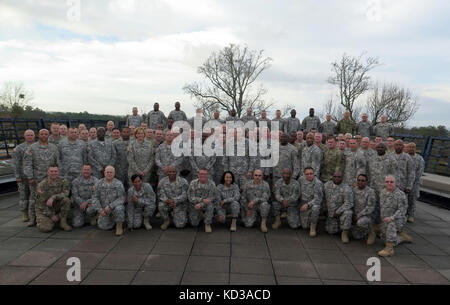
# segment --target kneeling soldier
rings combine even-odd
[[[188,192],[189,206],[188,211],[190,224],[195,227],[199,225],[201,213],[207,213],[204,215],[205,231],[207,233],[212,233],[211,225],[215,208],[216,200],[216,186],[212,180],[208,179],[209,175],[207,169],[200,169],[198,172],[198,179],[193,180],[190,184]]]
[[[280,216],[282,210],[287,212],[287,220],[290,227],[294,229],[300,226],[300,213],[298,200],[300,196],[300,186],[298,181],[291,179],[291,169],[287,168],[282,171],[282,178],[277,181],[274,186],[274,192],[275,200],[273,204],[275,218],[275,222],[272,226],[273,229],[278,229],[281,224],[281,220]]]
[[[376,204],[376,195],[374,190],[367,185],[367,175],[362,174],[357,177],[357,186],[353,187],[354,205],[354,214],[353,218],[354,222],[352,229],[352,237],[355,239],[361,239],[368,235],[367,241],[367,245],[371,245],[374,244],[376,235],[373,227],[374,221],[375,216],[374,216]]]
[[[323,194],[323,185],[321,181],[317,178],[315,176],[313,168],[307,166],[304,170],[304,175],[299,178],[298,181],[300,185],[301,194],[300,199],[300,216],[301,224],[304,229],[310,229],[310,237],[316,237],[317,235],[316,229],[321,206],[322,202]]]
[[[133,186],[129,188],[128,192],[127,213],[127,225],[129,229],[136,229],[142,227],[142,221],[147,231],[148,230],[153,229],[149,221],[149,217],[153,214],[156,208],[156,196],[152,188],[149,183],[143,183],[143,179],[141,175],[136,174],[131,176],[131,181],[133,184]]]
[[[72,202],[74,207],[73,212],[72,225],[76,228],[82,227],[85,223],[87,216],[87,209],[94,204],[92,198],[95,190],[95,186],[98,181],[98,179],[92,175],[92,170],[90,165],[83,165],[82,170],[82,175],[74,180],[72,183]],[[93,215],[90,220],[91,225],[96,225],[96,217],[97,216]]]
[[[231,210],[232,221],[230,231],[236,231],[236,225],[237,219],[239,215],[240,209],[239,198],[240,200],[240,193],[239,186],[235,183],[233,174],[231,171],[227,171],[222,175],[221,183],[217,187],[219,197],[219,201],[217,205],[217,213],[219,222],[223,223],[225,222],[226,214],[227,210]]]

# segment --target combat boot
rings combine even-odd
[[[163,230],[167,230],[168,227],[170,223],[170,219],[168,219],[164,220],[164,221],[160,228]]]
[[[116,225],[116,231],[115,235],[117,236],[121,236],[123,233],[123,223],[121,222],[117,222]]]
[[[343,230],[341,234],[341,239],[344,244],[345,244],[349,243],[348,230]]]
[[[235,232],[236,230],[236,224],[237,220],[238,219],[234,218],[233,217],[230,229],[230,231]]]
[[[272,229],[276,230],[277,229],[280,227],[281,223],[281,218],[280,216],[276,216],[276,220],[275,221],[272,225]]]
[[[23,211],[22,222],[28,222],[29,220],[28,211]]]
[[[60,227],[65,231],[71,231],[72,229],[72,227],[71,226],[67,224],[67,219],[66,217],[62,217],[60,221]]]
[[[150,225],[149,219],[148,217],[144,217],[143,223],[146,229],[147,230],[151,230],[152,228],[151,223]]]
[[[394,255],[394,243],[390,242],[387,242],[385,248],[382,250],[378,252],[378,255],[383,257],[392,256]]]
[[[286,212],[282,212],[280,217],[283,219],[287,218],[287,213]]]
[[[29,222],[27,224],[28,227],[32,227],[36,225],[36,217],[33,215],[29,218]]]
[[[414,223],[414,217],[413,216],[409,216],[407,220],[408,223]]]
[[[413,238],[404,231],[403,230],[400,234],[399,239],[400,239],[400,243],[413,243]]]
[[[157,212],[155,216],[156,218],[160,218],[161,216],[160,212]]]
[[[92,226],[96,226],[97,222],[97,220],[98,216],[96,215],[92,216],[91,215],[90,221],[90,225]]]
[[[210,224],[205,224],[205,232],[207,233],[211,233],[212,231]]]
[[[268,229],[267,231],[266,220],[266,218],[262,218],[261,223],[261,232],[266,233],[267,233]]]
[[[310,228],[310,237],[315,237],[317,236],[316,229],[316,224],[311,223]]]
[[[367,245],[373,245],[375,243],[376,235],[375,231],[374,231],[373,227],[371,227],[367,240]]]
[[[381,223],[379,224],[375,224],[373,227],[374,231],[378,236],[380,239],[382,236],[382,225]]]

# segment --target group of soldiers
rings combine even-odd
[[[52,122],[50,130],[40,129],[37,142],[33,130],[26,130],[24,136],[25,142],[15,148],[13,157],[23,219],[30,226],[36,225],[41,231],[49,232],[57,225],[67,231],[89,224],[104,230],[116,228],[115,235],[122,235],[125,225],[129,231],[143,226],[148,230],[152,229],[151,219],[154,215],[163,219],[161,229],[166,230],[172,222],[176,228],[183,228],[188,223],[196,228],[203,219],[206,232],[211,233],[214,219],[222,223],[231,218],[230,231],[236,231],[238,218],[245,227],[251,227],[259,220],[261,232],[267,232],[267,219],[273,214],[272,229],[277,230],[285,217],[288,227],[308,229],[311,237],[317,236],[317,223],[324,218],[326,231],[330,234],[340,233],[343,244],[351,239],[367,239],[367,245],[374,244],[377,235],[384,238],[386,247],[378,253],[381,257],[394,255],[394,246],[403,242],[414,242],[405,230],[405,223],[414,221],[415,204],[419,194],[420,178],[424,170],[424,160],[416,151],[415,144],[392,139],[393,129],[384,116],[379,124],[372,126],[364,113],[361,122],[355,124],[346,112],[342,120],[334,125],[329,114],[322,124],[311,108],[309,115],[301,123],[296,117],[296,111],[292,109],[290,118],[283,119],[278,109],[274,119],[269,120],[264,111],[258,120],[249,108],[246,116],[237,119],[235,110],[223,121],[216,112],[213,119],[220,128],[197,135],[194,130],[172,128],[176,121],[185,121],[193,128],[195,119],[207,122],[199,108],[194,118],[188,120],[178,101],[166,119],[157,102],[144,120],[134,106],[132,115],[127,116],[126,126],[119,130],[111,120],[105,127],[87,129],[84,123],[75,128]],[[212,136],[221,145],[222,155],[193,154],[196,135],[201,137],[202,146]],[[269,148],[277,144],[278,163],[262,166],[271,157],[258,152],[254,154],[249,153],[251,145],[263,141]],[[190,143],[189,155],[176,155],[172,146],[179,135],[184,143]],[[239,120],[255,122],[255,130],[239,128],[227,130],[226,122]],[[233,141],[234,154],[224,153],[227,141]],[[244,154],[238,154],[238,142],[243,144]],[[279,128],[271,130],[276,120]]]

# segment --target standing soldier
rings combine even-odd
[[[296,117],[296,110],[294,109],[292,109],[290,113],[291,117],[287,118],[285,121],[285,129],[284,131],[289,135],[293,132],[297,133],[299,131],[302,129],[302,124],[301,124],[299,119],[297,118]]]
[[[260,123],[261,122],[266,122],[267,128],[271,129],[271,120],[267,118],[267,114],[265,110],[264,109],[261,113],[261,118],[260,118],[258,123],[257,126],[262,127]]]
[[[68,129],[66,125],[65,124],[61,124],[59,127],[59,132],[61,139],[62,140],[66,138],[67,138]]]
[[[247,115],[244,116],[240,119],[242,120],[244,124],[248,122],[249,121],[254,121],[257,127],[258,121],[254,115],[252,114],[252,110],[253,109],[249,108],[247,110]]]
[[[230,112],[230,116],[228,116],[225,120],[226,122],[231,121],[235,122],[239,120],[239,118],[235,115],[237,114],[235,109],[232,109]]]
[[[177,101],[175,104],[175,109],[170,112],[169,115],[169,116],[173,118],[174,122],[179,121],[187,121],[187,117],[184,111],[180,110],[180,102]]]
[[[25,152],[24,156],[23,169],[25,177],[28,179],[30,187],[29,217],[30,220],[27,226],[34,226],[36,223],[35,210],[36,186],[47,177],[47,171],[50,165],[59,164],[59,154],[57,146],[48,142],[49,136],[49,132],[45,129],[41,129],[38,134],[39,140],[38,142],[31,144]]]
[[[114,122],[112,121],[108,121],[106,126],[105,139],[108,140],[112,140],[112,133],[115,126]]]
[[[87,211],[88,215],[98,215],[98,219],[97,224],[100,229],[105,230],[109,230],[116,226],[116,230],[115,234],[119,236],[123,234],[123,223],[125,220],[125,209],[124,205],[125,199],[125,190],[122,183],[118,180],[114,178],[115,174],[115,169],[111,166],[106,166],[104,173],[105,178],[100,179],[96,184],[93,199],[94,203]]]
[[[386,139],[387,153],[392,154],[394,155],[395,153],[395,139],[393,137],[389,137]]]
[[[127,155],[128,163],[128,177],[135,175],[140,175],[143,183],[149,183],[151,171],[154,163],[154,154],[153,147],[152,143],[144,140],[145,135],[143,128],[137,128],[135,132],[135,136],[136,140],[129,144],[128,149],[128,157]]]
[[[126,125],[127,126],[128,126],[132,125],[136,127],[140,126],[143,121],[141,116],[139,114],[138,116],[138,111],[137,107],[133,107],[132,110],[132,115],[127,116]]]
[[[374,128],[374,135],[382,138],[383,142],[384,141],[389,137],[394,135],[394,128],[391,123],[387,123],[387,117],[386,115],[382,115],[381,118],[381,122],[377,124]]]
[[[316,116],[314,114],[314,108],[310,108],[309,112],[309,116],[305,117],[302,123],[302,126],[303,132],[309,133],[311,130],[312,129],[319,130],[320,123],[320,119]]]
[[[281,139],[279,149],[279,159],[277,164],[273,166],[272,170],[273,180],[274,185],[278,180],[282,178],[282,173],[287,167],[290,171],[290,172],[294,179],[298,179],[300,169],[299,168],[297,149],[291,145],[288,144],[288,136],[285,132],[281,135]]]
[[[73,214],[72,223],[73,227],[78,228],[83,227],[88,217],[87,212],[88,208],[94,204],[93,195],[95,190],[95,186],[98,181],[96,177],[92,176],[92,170],[90,165],[86,164],[82,166],[81,176],[75,179],[72,183],[72,194]],[[96,216],[91,216],[90,221],[91,225],[96,225]]]
[[[272,130],[273,123],[272,122],[277,121],[279,124],[279,131],[284,131],[285,129],[285,119],[281,118],[281,112],[280,110],[276,110],[276,116],[275,118],[271,120],[271,130]]]
[[[336,124],[332,121],[331,120],[331,114],[327,114],[326,117],[326,121],[321,124],[320,125],[318,131],[327,136],[330,135],[334,135],[336,132]]]
[[[85,143],[87,145],[89,141],[89,133],[87,129],[84,129],[79,132],[79,139]]]
[[[97,140],[97,129],[95,127],[91,127],[93,128],[90,128],[89,133],[89,137],[88,144],[92,142]]]
[[[352,210],[354,203],[352,189],[347,184],[343,183],[342,172],[335,172],[333,175],[333,179],[324,184],[324,197],[327,208],[327,212],[326,229],[329,234],[335,234],[342,230],[341,239],[343,243],[349,243],[348,231],[350,230],[352,223]]]
[[[349,142],[350,150],[346,151],[344,155],[344,183],[351,187],[355,186],[358,175],[366,173],[366,160],[363,154],[359,151],[356,139],[352,138]]]
[[[352,136],[355,132],[355,128],[356,129],[355,123],[350,117],[350,113],[349,111],[345,111],[344,116],[344,118],[337,123],[337,128],[336,126],[337,132],[338,133],[344,133],[342,134],[350,133]]]
[[[306,137],[306,146],[304,146],[302,150],[301,165],[301,169],[300,167],[301,172],[304,172],[305,168],[309,167],[313,168],[314,172],[317,177],[320,177],[320,170],[322,157],[322,153],[320,148],[314,145],[314,136],[312,133],[308,133]]]
[[[67,216],[70,210],[70,199],[68,198],[70,190],[69,182],[59,176],[59,170],[57,165],[50,165],[47,172],[47,177],[38,184],[36,192],[37,192],[36,203],[36,212],[37,228],[42,232],[51,232],[58,221],[60,226],[65,231],[71,231],[72,229],[67,223]]]
[[[352,233],[352,237],[355,239],[361,239],[368,235],[367,241],[367,245],[371,245],[374,244],[376,235],[375,234],[373,226],[374,220],[374,215],[376,204],[376,195],[374,190],[367,185],[367,175],[362,174],[357,177],[357,186],[353,187],[354,207],[354,211]]]
[[[409,154],[403,152],[403,140],[397,140],[394,145],[395,149],[395,153],[394,156],[397,163],[396,183],[397,187],[407,195],[408,197],[413,187],[415,179],[415,172],[414,163],[412,159]]]
[[[273,229],[278,229],[281,224],[281,210],[285,210],[287,214],[287,221],[290,227],[294,229],[298,228],[300,225],[300,208],[298,200],[300,196],[300,186],[297,180],[291,179],[291,171],[289,168],[285,168],[282,173],[283,177],[277,181],[274,186],[274,196],[276,201],[272,203],[274,211],[275,222],[272,226]]]
[[[384,257],[394,255],[394,246],[404,242],[412,243],[413,241],[412,237],[407,234],[403,229],[403,228],[406,223],[407,201],[406,195],[396,187],[396,181],[394,176],[389,175],[385,179],[385,188],[380,193],[380,211],[382,222],[383,220],[382,232],[385,239],[385,248],[377,253],[378,255]]]
[[[123,127],[122,132],[122,138],[117,140],[113,142],[113,146],[116,152],[116,160],[115,164],[116,174],[116,178],[124,184],[124,189],[128,189],[129,182],[128,169],[129,165],[128,164],[128,148],[130,136],[130,129],[127,127]]]
[[[248,180],[243,188],[243,192],[241,198],[241,205],[245,212],[244,219],[244,225],[248,228],[253,226],[259,213],[261,217],[261,232],[266,233],[267,231],[266,221],[270,211],[270,206],[269,202],[270,194],[270,188],[267,182],[263,180],[263,174],[261,170],[255,170],[253,176],[253,180]]]
[[[327,143],[328,149],[324,152],[323,159],[321,163],[320,180],[324,183],[331,180],[334,173],[337,172],[342,172],[344,168],[344,154],[336,146],[336,142],[334,138],[329,138]]]
[[[12,162],[14,169],[15,176],[18,187],[19,195],[19,205],[20,209],[23,213],[22,220],[24,222],[28,222],[30,213],[29,214],[30,203],[33,199],[30,195],[30,188],[29,181],[26,177],[24,173],[24,159],[26,150],[35,142],[35,134],[33,130],[28,129],[24,132],[24,136],[25,142],[17,146],[14,150],[12,156]]]
[[[152,229],[149,218],[152,216],[156,208],[156,196],[152,188],[149,183],[144,183],[141,175],[135,174],[131,176],[131,181],[133,185],[129,188],[128,192],[127,213],[127,226],[130,230],[137,229],[141,227],[143,223],[147,231]]]
[[[55,122],[52,122],[50,128],[50,132],[51,134],[48,140],[49,143],[56,145],[58,145],[61,138],[59,131],[59,123]]]
[[[166,141],[158,146],[156,150],[155,157],[155,162],[158,168],[157,174],[158,174],[159,181],[168,174],[168,170],[169,166],[176,166],[178,173],[181,169],[181,166],[183,162],[183,156],[175,157],[172,152],[171,146],[173,141],[173,135],[171,131],[168,131],[165,136]]]
[[[158,129],[158,125],[162,125],[164,130],[165,126],[166,128],[167,120],[163,112],[159,110],[159,103],[154,103],[154,110],[149,112],[148,114],[147,121],[148,128],[154,129],[154,130]],[[136,126],[134,127],[138,127],[140,126]]]
[[[425,166],[424,160],[421,155],[416,153],[416,143],[412,142],[408,144],[408,152],[413,161],[414,165],[415,177],[412,189],[408,195],[408,206],[407,215],[408,217],[407,222],[414,223],[414,218],[416,202],[420,195],[420,179],[424,172]]]
[[[368,115],[365,113],[363,113],[362,116],[362,121],[357,124],[356,129],[356,134],[358,134],[362,137],[366,137],[370,138],[370,137],[372,133],[372,125],[368,120]]]
[[[69,133],[68,137],[61,140],[58,146],[60,162],[61,162],[61,175],[68,181],[70,185],[74,179],[80,176],[82,167],[87,161],[87,148],[85,143],[77,138],[77,132],[75,128],[69,128],[68,134]]]
[[[235,182],[233,172],[228,171],[223,174],[221,181],[221,185],[220,183],[217,187],[218,194],[217,213],[219,222],[225,223],[226,214],[227,210],[231,212],[232,220],[230,231],[236,231],[236,224],[238,216],[239,216],[240,206],[239,202],[240,198],[240,191],[238,186]]]
[[[300,219],[303,229],[310,229],[310,237],[316,237],[317,235],[316,229],[321,206],[323,197],[323,184],[315,176],[313,167],[306,167],[304,170],[304,175],[299,178],[298,181],[300,185],[301,194],[299,199],[300,203]]]
[[[200,169],[198,172],[198,178],[192,181],[189,186],[188,193],[188,197],[189,203],[188,212],[190,224],[194,227],[198,227],[201,217],[201,213],[204,213],[205,233],[212,233],[211,225],[213,218],[216,202],[216,187],[213,181],[209,179],[209,172],[205,169]]]
[[[168,175],[160,180],[157,191],[158,193],[158,209],[164,222],[161,226],[161,230],[166,230],[170,223],[169,212],[173,212],[173,222],[176,228],[183,228],[187,222],[188,193],[189,186],[186,180],[177,175],[177,170],[175,166],[169,166],[167,171]]]
[[[194,153],[194,149],[191,149],[191,155],[189,156],[189,160],[194,178],[198,173],[201,168],[202,168],[207,170],[211,179],[214,179],[214,166],[216,162],[216,156],[206,156],[204,152],[203,151],[201,156],[195,156]],[[202,133],[202,146],[209,135],[205,133]]]
[[[116,151],[111,141],[105,141],[105,129],[101,127],[97,131],[97,140],[89,144],[87,149],[88,151],[88,162],[92,167],[93,175],[100,180],[103,176],[104,170],[108,165],[113,166],[116,161]]]

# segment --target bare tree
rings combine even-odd
[[[358,57],[352,57],[344,53],[340,60],[332,63],[332,69],[333,75],[328,80],[329,83],[338,87],[340,104],[344,109],[349,111],[351,119],[355,120],[358,116],[355,112],[355,104],[360,96],[367,92],[370,88],[370,77],[367,73],[379,64],[378,58],[368,57],[364,60],[365,53],[363,53]]]
[[[26,106],[29,106],[30,101],[34,98],[33,92],[25,89],[22,83],[10,82],[5,82],[3,86],[2,91],[0,91],[0,104],[2,105],[2,109],[5,109],[9,112],[10,116],[16,118],[21,116],[24,112]]]
[[[205,116],[210,116],[211,112],[220,109],[226,111],[229,115],[231,110],[235,109],[238,117],[246,113],[247,108],[253,109],[254,114],[257,115],[263,110],[268,108],[273,104],[263,101],[262,96],[266,93],[266,89],[261,85],[257,86],[255,82],[264,70],[270,67],[272,60],[270,57],[263,57],[263,50],[257,51],[249,50],[247,46],[243,46],[231,44],[217,53],[213,52],[203,65],[198,68],[198,73],[205,77],[206,81],[204,84],[196,82],[190,84],[186,84],[183,89],[189,96],[197,98],[196,106],[202,108]]]
[[[289,104],[284,105],[280,110],[281,112],[281,117],[283,118],[290,117],[290,111],[293,109],[295,109],[295,105]]]
[[[400,86],[393,83],[386,83],[381,86],[377,82],[373,87],[371,94],[367,101],[367,110],[371,118],[373,124],[379,123],[383,114],[387,115],[387,121],[397,126],[404,126],[405,122],[414,116],[418,109],[419,105],[409,89],[400,87]]]

